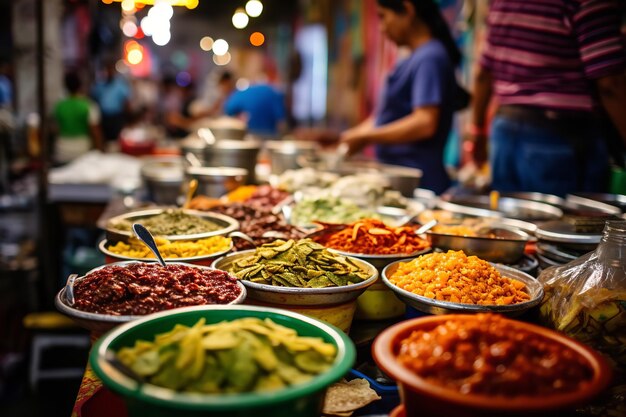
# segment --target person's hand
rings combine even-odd
[[[340,145],[344,145],[347,150],[346,154],[349,156],[353,155],[357,153],[367,146],[369,143],[366,133],[361,129],[356,128],[352,128],[345,131],[340,135]]]
[[[488,139],[486,131],[480,131],[470,128],[468,133],[464,137],[464,149],[477,167],[482,167],[488,160],[488,151],[487,147]]]

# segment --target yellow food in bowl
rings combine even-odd
[[[172,259],[187,258],[211,255],[220,252],[227,251],[231,245],[231,239],[221,236],[213,236],[195,241],[170,241],[161,237],[155,237],[155,241],[162,256],[166,259]],[[154,258],[153,254],[149,248],[139,240],[135,238],[131,238],[128,243],[120,241],[106,249],[115,254],[138,259],[145,258]]]
[[[432,230],[433,232],[442,234],[462,236],[466,236],[473,237],[478,236],[474,229],[468,226],[462,225],[436,225]]]
[[[420,296],[448,302],[479,305],[506,305],[522,303],[531,300],[525,284],[520,281],[501,276],[500,272],[489,263],[475,256],[468,256],[462,251],[449,251],[445,253],[434,253],[421,256],[408,262],[401,263],[397,269],[389,278],[390,282],[400,288]]]

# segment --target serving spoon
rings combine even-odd
[[[165,268],[166,264],[158,249],[157,245],[153,237],[149,231],[142,225],[138,223],[133,223],[132,227],[135,234],[154,254],[161,265]]]
[[[74,305],[75,301],[74,290],[73,292],[75,280],[78,276],[78,274],[72,274],[68,277],[65,288],[65,293],[66,299],[70,306]]]
[[[426,223],[419,228],[417,229],[415,233],[418,235],[422,234],[436,226],[438,222],[437,218],[432,220]]]
[[[194,178],[189,181],[187,193],[185,202],[183,206],[184,209],[189,209],[191,205],[191,202],[197,190],[198,186],[198,180]]]
[[[236,231],[234,231],[230,233],[229,232],[228,237],[233,238],[239,238],[246,241],[256,247],[256,244],[252,238],[248,235],[242,232]]]

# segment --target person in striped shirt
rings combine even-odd
[[[576,191],[603,192],[608,185],[609,161],[606,136],[612,132],[626,144],[626,53],[620,31],[620,14],[617,2],[612,0],[492,0],[487,18],[488,34],[475,81],[472,121],[469,136],[473,143],[473,159],[480,167],[487,159],[487,141],[486,114],[491,98],[495,98],[498,107],[490,129],[490,159],[492,170],[492,188],[501,191],[531,191],[562,195]]]

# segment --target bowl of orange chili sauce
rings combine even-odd
[[[310,234],[309,237],[334,252],[363,260],[371,264],[381,273],[388,264],[401,260],[408,260],[430,251],[430,245],[428,241],[417,236],[414,228],[410,226],[392,227],[377,219],[363,219],[346,225],[323,223],[318,223],[322,228]],[[379,279],[357,299],[356,318],[367,320],[383,320],[405,315],[405,304]]]
[[[515,415],[559,415],[559,411],[570,410],[588,403],[607,387],[611,379],[611,370],[605,359],[590,348],[557,332],[538,326],[510,319],[491,313],[472,315],[445,315],[424,317],[403,322],[393,326],[381,333],[375,341],[372,349],[374,360],[383,371],[398,382],[406,416],[440,416],[449,415],[465,417]]]

